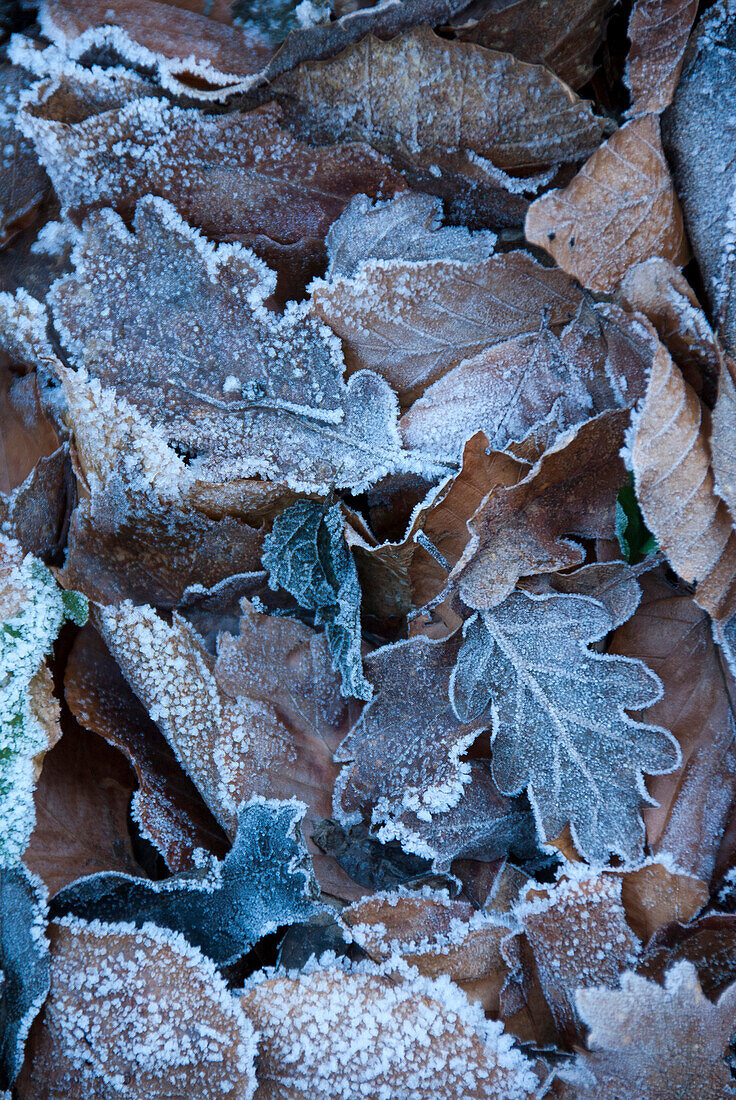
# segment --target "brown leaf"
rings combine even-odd
[[[576,277],[590,290],[613,291],[629,267],[657,255],[679,265],[687,260],[687,247],[681,213],[662,148],[658,120],[652,115],[628,123],[599,148],[565,189],[550,191],[531,205],[524,225],[527,239],[545,249],[563,269]]]
[[[681,73],[687,41],[698,10],[697,0],[636,0],[629,19],[628,35],[631,45],[627,62],[626,80],[632,99],[631,114],[661,113],[671,102]]]
[[[528,438],[532,432],[547,436],[550,446],[559,434],[593,415],[614,408],[631,407],[644,395],[648,367],[654,350],[654,340],[616,307],[591,308],[583,301],[574,319],[559,333],[543,323],[539,332],[489,347],[457,366],[427,388],[403,416],[399,426],[406,446],[448,461],[456,461],[465,441],[473,431],[483,430],[491,447],[500,451]]]
[[[728,1048],[733,1034],[736,999],[736,985],[729,986],[716,1005],[706,999],[698,982],[696,969],[684,961],[672,968],[665,977],[665,988],[630,973],[623,975],[619,991],[597,988],[581,990],[576,997],[580,1013],[591,1029],[587,1042],[591,1052],[577,1056],[579,1062],[592,1076],[594,1083],[575,1094],[582,1099],[613,1100],[623,1096],[647,1100],[722,1100],[734,1094],[733,1078],[726,1060]]]
[[[18,233],[33,222],[37,211],[49,188],[48,178],[40,164],[31,144],[18,129],[15,121],[20,95],[33,83],[33,76],[22,68],[3,62],[0,66],[0,98],[2,102],[2,118],[0,122],[0,238],[0,247],[4,246]]]
[[[370,35],[327,62],[306,63],[274,83],[275,93],[305,132],[315,141],[361,140],[390,156],[415,187],[444,196],[465,192],[472,206],[474,191],[489,201],[494,192],[516,200],[515,220],[524,208],[519,202],[522,191],[534,191],[552,176],[513,180],[505,173],[529,173],[586,157],[596,146],[609,126],[548,69],[523,63],[512,56],[467,43],[439,39],[425,26],[384,42]],[[447,110],[448,103],[461,105],[460,109]]]
[[[647,860],[639,868],[622,873],[622,888],[621,897],[628,923],[645,945],[661,927],[675,921],[689,921],[709,902],[708,884],[702,879],[674,869],[666,855],[664,863],[654,859]]]
[[[637,966],[637,972],[650,979],[661,983],[667,970],[677,961],[686,960],[696,967],[698,978],[705,993],[711,999],[720,996],[729,985],[736,980],[736,914],[709,914],[689,923],[674,922],[656,932],[642,953]]]
[[[713,405],[721,366],[722,356],[715,336],[689,283],[674,265],[660,258],[653,258],[630,268],[623,277],[618,292],[621,299],[627,307],[645,314],[654,327],[660,339],[682,371],[686,381],[709,407]]]
[[[727,356],[723,363],[718,381],[718,396],[713,410],[710,443],[713,472],[716,480],[715,489],[718,494],[726,503],[732,516],[736,516],[736,383],[734,379],[736,372],[736,360]]]
[[[479,912],[468,902],[451,900],[446,893],[436,891],[417,894],[399,890],[395,893],[377,893],[344,909],[339,916],[355,942],[376,962],[382,963],[397,955],[416,968],[422,976],[434,978],[446,975],[462,988],[470,1000],[480,1001],[485,1011],[497,1018],[499,1011],[499,995],[510,971],[501,951],[501,943],[510,933],[509,922]]]
[[[461,363],[489,347],[519,336],[536,335],[545,322],[556,331],[573,319],[581,301],[581,291],[562,272],[544,268],[524,252],[513,252],[463,264],[454,260],[370,262],[362,266],[353,278],[337,277],[330,282],[316,281],[311,287],[311,310],[341,338],[349,374],[366,367],[381,374],[398,393],[404,408],[430,384]]]
[[[94,734],[87,733],[75,724],[70,724],[61,739],[45,758],[35,796],[36,823],[23,859],[27,867],[41,878],[51,895],[79,877],[104,871],[117,871],[132,875],[142,874],[133,854],[128,831],[127,812],[135,785],[130,768],[121,755]]]
[[[393,964],[383,967],[368,963],[351,970],[313,965],[296,977],[258,974],[240,998],[244,1010],[260,1034],[257,1100],[311,1100],[317,1094],[351,1097],[388,1095],[423,1100],[476,1100],[495,1095],[521,1100],[534,1094],[537,1082],[526,1059],[512,1047],[507,1047],[499,1024],[487,1023],[479,1006],[469,1004],[457,987],[405,974]]]
[[[158,847],[172,872],[191,870],[194,850],[200,846],[222,857],[227,849],[226,838],[203,803],[194,785],[181,768],[167,742],[127,684],[119,668],[95,630],[88,625],[78,634],[67,663],[64,686],[66,702],[79,722],[122,751],[129,759],[136,772],[139,788],[134,796],[133,811],[143,833]]]
[[[596,68],[594,57],[602,41],[609,11],[612,6],[611,0],[557,0],[553,3],[536,0],[492,0],[491,4],[482,5],[480,19],[472,20],[473,5],[468,13],[462,12],[455,20],[462,39],[493,49],[507,51],[523,61],[545,65],[573,88],[578,89],[590,79]]]
[[[499,603],[511,592],[520,577],[581,564],[585,555],[578,543],[565,536],[604,537],[613,533],[616,495],[626,476],[619,454],[628,418],[628,411],[606,412],[563,435],[517,486],[492,488],[468,523],[470,538],[451,574],[449,584],[469,607],[488,608]]]
[[[695,597],[698,603],[716,619],[729,618],[736,610],[736,538],[728,510],[716,494],[706,432],[702,423],[702,409],[698,398],[685,381],[664,347],[660,346],[656,352],[644,402],[634,421],[630,460],[634,475],[636,495],[647,524],[678,575],[690,583],[697,582]]]
[[[674,773],[649,778],[648,789],[660,805],[643,808],[649,847],[654,852],[671,852],[678,866],[708,881],[712,875],[721,834],[736,801],[736,749],[734,745],[734,718],[729,691],[719,652],[714,643],[709,618],[688,596],[681,595],[655,574],[642,577],[643,601],[631,620],[617,629],[608,652],[644,659],[664,684],[664,697],[647,711],[647,720],[664,726],[675,735],[682,749],[682,764]]]
[[[180,936],[147,923],[143,929],[68,918],[51,925],[51,989],[42,1014],[34,1024],[18,1086],[19,1100],[57,1100],[85,1096],[104,1100],[195,1097],[202,1100],[249,1100],[255,1089],[254,1057],[257,1045],[252,1027],[214,965]]]
[[[36,374],[24,374],[19,376],[6,366],[0,369],[0,492],[7,493],[20,486],[31,473],[39,460],[57,450],[59,443],[58,433],[43,412],[39,400]]]

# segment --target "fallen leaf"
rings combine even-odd
[[[42,456],[24,482],[6,497],[0,496],[0,508],[6,532],[19,543],[25,552],[33,554],[47,564],[59,562],[67,535],[69,514],[74,504],[75,488],[68,444],[64,444],[48,456]]]
[[[261,475],[305,491],[321,491],[339,484],[358,491],[392,470],[407,468],[408,458],[402,454],[395,422],[395,398],[388,386],[372,372],[359,372],[344,385],[339,345],[296,304],[279,317],[263,305],[274,286],[274,276],[253,254],[234,244],[214,248],[163,200],[150,196],[138,202],[133,235],[114,212],[104,211],[91,216],[75,255],[75,275],[56,282],[50,296],[54,322],[75,363],[131,405],[175,451],[187,457],[189,473],[216,483]]]
[[[254,976],[240,998],[243,1009],[260,1033],[259,1060],[259,1100],[274,1100],[287,1095],[294,1100],[309,1100],[317,1091],[337,1096],[390,1095],[398,1100],[475,1100],[495,1095],[517,1100],[532,1096],[538,1083],[527,1060],[515,1049],[499,1024],[486,1020],[479,1006],[469,1004],[460,990],[449,982],[433,982],[390,964],[382,967],[367,963],[349,970],[312,964],[296,976],[264,973]]]
[[[642,801],[642,772],[665,773],[678,766],[680,755],[676,739],[660,727],[633,721],[624,710],[649,706],[662,696],[660,681],[642,662],[592,653],[586,645],[603,637],[611,629],[611,617],[602,604],[588,597],[559,595],[536,597],[516,592],[493,610],[480,613],[467,620],[450,687],[453,708],[460,721],[492,726],[493,777],[501,793],[511,796],[527,789],[542,840],[554,840],[569,822],[575,847],[591,862],[605,862],[612,851],[627,861],[641,857],[645,830],[638,811]]]
[[[388,888],[407,883],[422,883],[432,876],[431,861],[405,851],[397,841],[383,843],[371,835],[367,826],[360,822],[346,828],[332,820],[326,819],[317,823],[312,832],[312,839],[320,851],[334,858],[350,877],[361,886],[375,890]]]
[[[480,18],[474,20],[469,16],[476,8],[471,8],[469,13],[461,12],[455,20],[462,38],[492,49],[507,51],[521,60],[547,66],[574,89],[579,88],[589,80],[596,68],[595,55],[602,41],[612,0],[540,0],[493,0],[487,11],[482,8]]]
[[[566,536],[605,537],[615,534],[615,499],[626,474],[619,454],[628,420],[628,411],[606,412],[563,434],[519,484],[491,489],[467,524],[470,536],[460,559],[451,572],[448,584],[470,608],[488,608],[500,603],[513,589],[519,578],[581,564],[585,555],[579,543]]]
[[[698,9],[697,0],[636,0],[631,13],[627,34],[631,44],[627,61],[626,82],[630,90],[632,102],[630,110],[632,114],[661,113],[672,101],[682,68],[685,49]]]
[[[736,372],[736,360],[727,357],[723,363],[718,381],[718,394],[711,421],[710,447],[713,473],[715,477],[715,491],[727,505],[732,517],[736,515],[736,384],[733,377]]]
[[[16,124],[16,116],[21,95],[33,82],[32,75],[19,67],[11,65],[4,61],[0,66],[0,213],[0,247],[4,246],[17,234],[34,220],[37,211],[49,188],[49,179],[40,164],[31,144],[22,134]]]
[[[731,92],[736,74],[736,51],[733,44],[734,12],[729,4],[718,3],[703,14],[687,47],[683,69],[672,103],[662,117],[663,142],[682,207],[689,239],[703,277],[710,319],[730,353],[736,353],[736,269],[733,245],[733,178],[736,165],[736,121],[730,108]]]
[[[0,1041],[0,1087],[8,1097],[23,1063],[24,1047],[31,1024],[45,1001],[49,988],[49,949],[44,933],[47,911],[45,890],[39,880],[27,871],[21,862],[14,867],[0,869],[0,1015],[3,1025]]]
[[[75,640],[65,670],[64,691],[66,703],[80,724],[123,752],[135,770],[139,787],[133,796],[132,813],[143,833],[160,852],[172,872],[182,872],[192,867],[194,850],[200,847],[222,857],[226,851],[227,839],[156,725],[131,690],[117,664],[94,629],[90,626],[83,629]],[[95,870],[118,869],[130,872],[130,868],[95,867]]]
[[[689,922],[675,921],[656,931],[640,957],[636,972],[647,978],[661,983],[667,971],[674,963],[685,960],[695,966],[703,992],[711,999],[720,996],[736,978],[736,915],[712,913]]]
[[[664,987],[630,973],[622,975],[620,990],[597,988],[580,990],[577,997],[579,1013],[592,1029],[587,1042],[591,1053],[578,1055],[578,1061],[592,1076],[592,1084],[575,1095],[610,1100],[635,1094],[640,1100],[687,1100],[696,1095],[703,1100],[724,1100],[736,1092],[727,1061],[727,1051],[733,1034],[735,985],[730,986],[715,1005],[703,996],[694,966],[684,961],[673,967],[665,977]]]
[[[578,278],[583,285],[594,291],[613,291],[630,266],[658,255],[678,265],[686,261],[688,252],[680,207],[670,177],[661,142],[658,119],[648,115],[628,123],[596,150],[578,174],[565,189],[550,191],[532,204],[526,217],[525,230],[528,241],[545,249],[563,269]]]
[[[729,513],[716,494],[708,444],[702,420],[703,415],[700,401],[685,381],[664,347],[660,346],[655,354],[645,399],[634,419],[628,460],[633,470],[636,494],[645,520],[674,569],[685,581],[697,583],[695,597],[698,603],[716,619],[728,619],[736,610],[736,538]]]
[[[69,883],[82,876],[111,870],[140,876],[141,870],[134,856],[129,834],[127,816],[135,786],[131,769],[118,751],[107,745],[103,739],[70,723],[60,740],[46,756],[35,793],[35,825],[24,855],[26,866],[41,879],[52,896]]]
[[[25,374],[19,377],[5,366],[0,371],[0,397],[2,412],[0,423],[0,491],[8,493],[20,486],[32,472],[40,459],[50,455],[59,448],[58,433],[43,412],[39,400],[36,374]]]
[[[322,907],[314,904],[318,889],[304,843],[297,831],[305,807],[295,801],[281,802],[253,798],[238,810],[238,827],[233,847],[222,862],[214,859],[198,869],[154,883],[111,871],[70,883],[52,900],[51,919],[71,915],[88,921],[121,922],[144,928],[148,923],[178,933],[220,966],[232,964],[268,933],[296,922],[305,922]]]
[[[651,852],[671,852],[678,866],[709,882],[712,875],[721,834],[736,800],[736,750],[733,733],[736,729],[728,681],[712,636],[710,619],[688,596],[678,593],[656,573],[642,576],[643,600],[633,617],[617,629],[608,652],[645,660],[664,685],[664,696],[647,711],[647,720],[664,726],[679,740],[683,760],[676,771],[652,778],[647,785],[658,805],[646,807],[643,812]]]
[[[544,268],[526,253],[512,252],[473,262],[446,260],[407,262],[401,260],[366,262],[353,278],[335,277],[329,282],[315,281],[311,287],[311,310],[341,338],[349,374],[365,368],[379,372],[397,392],[404,408],[432,383],[456,366],[487,348],[514,338],[536,335],[545,322],[556,331],[574,318],[582,298],[579,290],[563,272]]]
[[[51,991],[29,1040],[29,1054],[17,1085],[20,1100],[53,1100],[57,1097],[89,1095],[104,1100],[151,1097],[165,1100],[174,1096],[196,1096],[206,1100],[249,1100],[254,1095],[256,1038],[251,1024],[214,966],[179,935],[147,923],[141,930],[125,924],[106,924],[66,918],[51,925]]]

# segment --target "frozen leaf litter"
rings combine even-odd
[[[734,309],[735,157],[732,93],[736,24],[734,0],[591,0],[551,5],[534,0],[277,0],[30,0],[0,13],[0,809],[0,1091],[11,1100],[215,1100],[671,1100],[736,1096],[736,445]]]

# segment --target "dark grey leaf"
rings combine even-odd
[[[306,921],[322,908],[315,900],[318,890],[304,842],[295,830],[303,814],[303,806],[294,800],[280,802],[255,797],[239,811],[239,827],[232,850],[222,862],[215,860],[203,871],[183,873],[160,882],[151,882],[119,873],[102,873],[78,880],[61,890],[50,905],[55,918],[69,914],[91,920],[131,922],[139,927],[147,922],[182,933],[186,939],[220,965],[231,963],[248,951],[259,939],[283,925]]]
[[[45,891],[39,879],[31,875],[21,863],[11,868],[0,869],[0,1090],[11,1088],[23,1062],[25,1040],[33,1020],[41,1008],[49,990],[50,970],[48,945],[44,933],[46,913]]]

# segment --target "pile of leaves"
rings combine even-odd
[[[736,1092],[736,1],[678,0],[111,0],[0,4],[0,456],[0,1094],[16,1100],[330,1100],[722,1100]]]

